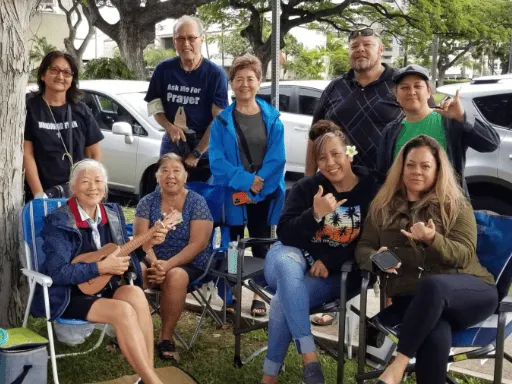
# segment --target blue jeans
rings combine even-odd
[[[271,301],[268,331],[268,350],[264,364],[264,371],[266,375],[277,376],[284,361],[290,342],[294,340],[298,353],[303,354],[316,351],[309,318],[310,309],[339,298],[341,278],[339,274],[330,274],[326,279],[311,276],[308,272],[309,267],[300,249],[277,243],[270,248],[265,259],[265,278],[270,287],[276,291]],[[347,282],[347,296],[350,300],[360,292],[361,277],[359,271],[349,274]]]

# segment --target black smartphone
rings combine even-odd
[[[380,270],[385,271],[391,268],[395,267],[401,262],[399,258],[393,253],[391,251],[387,250],[374,255],[371,258],[372,261]]]

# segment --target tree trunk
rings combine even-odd
[[[0,0],[0,48],[2,52],[0,58],[0,125],[0,210],[0,327],[6,327],[19,324],[23,316],[24,306],[26,299],[25,280],[20,272],[19,252],[18,217],[23,201],[23,179],[22,156],[23,136],[25,116],[25,90],[28,78],[29,66],[27,40],[26,33],[29,27],[29,19],[35,8],[37,0]]]
[[[143,41],[138,34],[138,30],[134,28],[132,29],[128,28],[120,28],[120,39],[117,41],[121,56],[129,68],[134,71],[135,75],[138,80],[147,80],[148,76],[145,68],[143,50],[148,45],[147,41]]]
[[[438,74],[438,80],[437,87],[440,87],[444,85],[445,72],[447,72],[443,69],[439,69]]]

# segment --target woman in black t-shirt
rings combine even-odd
[[[78,68],[73,58],[68,54],[58,51],[52,51],[45,56],[38,70],[37,81],[39,89],[35,95],[27,100],[27,112],[24,139],[24,161],[25,175],[29,190],[35,198],[47,198],[45,191],[57,185],[65,184],[69,178],[72,163],[88,157],[101,162],[101,153],[99,142],[104,138],[88,107],[79,101],[80,93],[78,89]],[[68,108],[71,112],[72,132],[69,128]]]

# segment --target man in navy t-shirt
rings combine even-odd
[[[207,159],[202,160],[198,167],[199,161],[208,149],[210,130],[210,125],[217,114],[228,105],[228,81],[224,70],[201,55],[201,47],[204,35],[203,28],[199,19],[189,16],[183,16],[175,22],[173,35],[175,47],[179,56],[161,61],[155,68],[145,99],[148,103],[148,111],[167,132],[163,137],[160,151],[160,155],[170,152],[176,153],[184,158],[187,165],[198,171],[189,173],[189,181],[206,181],[211,174],[203,166],[207,165]]]

